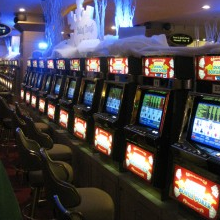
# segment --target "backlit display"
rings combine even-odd
[[[33,67],[37,68],[38,64],[37,66],[37,60],[34,60],[32,61]]]
[[[80,71],[80,59],[71,59],[70,62],[70,69],[74,71]]]
[[[191,140],[198,142],[217,149],[220,150],[220,106],[218,105],[211,104],[205,103],[199,103],[197,109],[193,125],[193,128],[191,136]]]
[[[39,111],[43,113],[44,113],[45,109],[45,100],[40,98],[39,101]]]
[[[144,75],[148,77],[161,78],[174,78],[174,59],[171,57],[149,57],[143,59],[144,67]]]
[[[220,185],[205,178],[176,164],[174,168],[174,173],[172,191],[172,196],[180,202],[192,209],[207,219],[217,219],[217,215],[219,206],[219,195]]]
[[[57,69],[61,70],[65,70],[65,60],[57,60]]]
[[[32,95],[31,102],[31,106],[34,108],[36,108],[36,96],[34,95]]]
[[[119,74],[128,74],[128,58],[110,58],[109,63],[109,69],[110,73]]]
[[[29,104],[30,102],[30,92],[26,92],[26,103]]]
[[[55,106],[49,103],[48,106],[48,113],[47,114],[50,119],[54,120],[55,114]]]
[[[67,128],[68,124],[68,120],[69,114],[68,112],[62,109],[60,111],[59,122],[60,126],[65,127],[63,128]]]
[[[141,108],[140,110],[139,121],[140,124],[145,125],[152,128],[156,128],[159,129],[163,112],[163,108],[165,101],[165,97],[163,96],[153,94],[149,94],[147,92],[144,96]]]
[[[112,148],[112,134],[98,127],[95,128],[95,133],[94,144],[96,149],[101,152],[109,156],[110,154],[111,156]]]
[[[100,72],[100,59],[98,58],[93,58],[91,59],[86,59],[86,71],[91,72]]]
[[[197,64],[197,79],[200,80],[218,81],[220,80],[220,56],[200,56],[202,57],[198,57]]]
[[[75,116],[74,123],[74,135],[80,138],[80,139],[84,139],[82,140],[86,139],[86,135],[87,123],[86,121],[80,118],[76,117]]]
[[[31,60],[27,60],[27,67],[31,67]]]
[[[52,60],[47,60],[47,68],[50,69],[54,69],[54,61]]]
[[[139,147],[135,145],[128,142],[127,143],[125,161],[125,165],[127,169],[144,179],[149,182],[151,182],[153,173],[154,158],[154,154]]]
[[[94,94],[95,84],[93,83],[87,83],[86,86],[85,91],[83,97],[83,104],[90,106],[92,106],[93,98]]]
[[[25,90],[21,89],[20,96],[21,100],[24,100],[24,91]]]
[[[122,88],[112,87],[110,87],[109,92],[107,97],[106,106],[105,105],[106,109],[106,112],[114,115],[117,115],[120,107],[122,96],[122,92],[123,92]]]
[[[44,61],[45,60],[39,60],[39,67],[41,68],[45,68]]]

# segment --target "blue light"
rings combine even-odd
[[[43,50],[47,49],[48,45],[46,42],[40,42],[38,45],[39,49]]]

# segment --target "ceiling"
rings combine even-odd
[[[180,0],[182,1],[174,0],[136,0],[136,5],[135,16],[133,20],[134,25],[143,24],[150,21],[154,23],[161,22],[170,22],[173,26],[178,25],[182,25],[182,27],[194,26],[200,26],[201,29],[204,29],[205,23],[210,22],[208,23],[212,24],[216,21],[220,21],[220,0]],[[14,26],[14,18],[16,13],[20,7],[24,7],[26,9],[26,13],[33,14],[42,14],[41,6],[41,2],[46,0],[24,0],[20,1],[14,0],[0,0],[0,23],[3,23],[12,27]],[[114,6],[114,0],[107,0],[108,2],[106,13],[106,30],[110,32],[108,28],[114,24],[114,15],[115,11]],[[75,0],[63,0],[63,11],[65,11],[68,7],[76,2]],[[209,10],[205,10],[201,8],[204,4],[209,4],[211,8]]]

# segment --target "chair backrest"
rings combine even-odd
[[[18,116],[19,117],[24,120],[25,120],[25,117],[28,116],[29,116],[29,114],[26,110],[21,108],[18,102],[15,102],[15,111]]]
[[[48,155],[46,149],[42,148],[41,147],[40,152],[42,160],[42,167],[44,178],[46,191],[48,199],[49,200],[53,203],[54,203],[54,199],[53,197],[54,195],[58,195],[60,200],[64,207],[68,208],[77,206],[81,203],[81,198],[76,188],[71,184],[64,181],[59,178],[59,174],[57,168],[58,167],[55,167],[53,162]]]
[[[18,147],[19,155],[21,157],[21,161],[24,169],[28,171],[35,171],[40,170],[42,169],[41,164],[41,157],[39,153],[40,148],[39,144],[35,141],[27,138],[24,134],[21,128],[17,128],[16,131],[16,143]]]
[[[12,110],[4,97],[0,96],[0,117],[1,119],[6,118],[12,118],[13,110],[13,108]]]
[[[51,137],[47,134],[38,129],[35,124],[32,118],[30,117],[25,117],[25,121],[27,126],[27,130],[28,136],[29,138],[38,142],[40,146],[46,149],[51,149],[53,146],[53,141]]]
[[[26,122],[15,113],[17,112],[13,112],[13,119],[12,117],[13,122],[13,126],[15,129],[16,130],[19,126],[27,137],[27,129]]]
[[[60,201],[59,197],[57,196],[59,195],[54,195],[53,198],[54,198],[54,202],[56,209],[55,208],[56,214],[56,219],[59,220],[82,220],[84,219],[82,214],[80,212],[70,211],[65,208]]]

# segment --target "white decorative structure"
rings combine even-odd
[[[116,32],[117,36],[118,34],[119,27],[133,27],[133,23],[132,21],[133,19],[136,6],[136,0],[114,0],[115,4],[116,11],[115,14],[115,20]]]
[[[62,0],[48,0],[44,1],[41,1],[41,4],[46,22],[45,27],[45,35],[48,46],[47,53],[44,55],[49,56],[54,46],[61,42],[62,38],[62,36],[61,32],[63,31],[64,23],[63,18],[61,14],[62,6]]]
[[[68,22],[70,25],[70,29],[75,31],[71,34],[70,39],[71,37],[72,46],[77,46],[84,40],[97,39],[97,27],[96,23],[93,19],[94,13],[94,8],[90,6],[87,6],[85,10],[82,5],[84,1],[82,0],[76,0],[77,8],[74,13],[71,11],[68,15]]]
[[[95,14],[97,26],[98,34],[98,38],[101,40],[105,39],[104,38],[105,32],[104,34],[105,28],[105,13],[107,5],[107,0],[94,0],[95,6]]]

